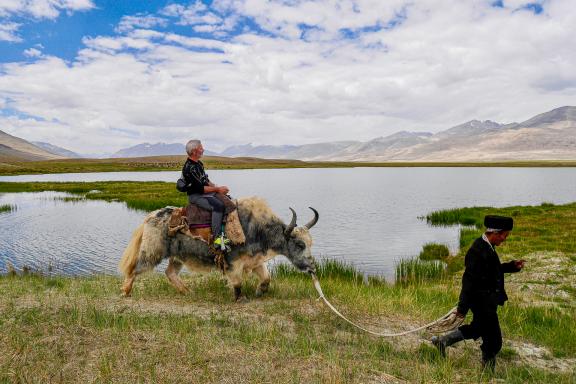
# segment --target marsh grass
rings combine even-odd
[[[41,192],[46,191],[67,192],[76,195],[67,198],[71,200],[79,200],[84,199],[93,200],[116,201],[124,202],[129,208],[146,211],[150,211],[167,206],[183,206],[187,204],[186,194],[178,192],[175,188],[173,183],[159,182],[104,182],[70,183],[12,183],[0,182],[0,191],[5,192]]]
[[[407,285],[408,284],[422,284],[432,280],[437,280],[446,276],[446,264],[437,260],[423,260],[416,258],[412,259],[402,259],[396,264],[395,271],[395,280],[397,284]]]
[[[436,226],[446,226],[458,224],[469,226],[474,226],[478,227],[482,225],[482,221],[479,221],[480,213],[479,213],[483,208],[475,208],[464,208],[435,211],[426,215],[426,221],[430,224]]]
[[[16,205],[8,204],[3,204],[5,205],[0,205],[0,213],[5,212],[11,212],[16,210],[17,208],[17,206]]]
[[[549,203],[543,203],[537,206],[516,206],[501,208],[477,207],[445,210],[433,212],[426,216],[428,221],[431,225],[463,225],[460,234],[460,250],[459,257],[463,255],[474,239],[481,235],[483,228],[483,219],[486,214],[494,214],[514,217],[514,228],[507,240],[499,249],[501,254],[516,256],[540,251],[555,252],[560,252],[570,255],[576,253],[576,203],[561,205],[556,205]]]
[[[418,257],[422,260],[442,260],[448,257],[450,254],[449,250],[447,246],[443,244],[432,243],[428,243],[423,246],[423,248]]]

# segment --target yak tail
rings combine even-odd
[[[129,276],[134,270],[138,261],[138,258],[143,235],[144,227],[144,223],[135,230],[129,243],[123,254],[123,255],[119,263],[119,269],[125,276]]]

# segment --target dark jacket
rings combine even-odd
[[[182,170],[182,175],[187,184],[186,191],[188,195],[195,194],[204,194],[204,186],[209,185],[210,180],[205,172],[203,164],[200,160],[196,162],[191,160],[188,158],[185,163]]]
[[[465,270],[462,280],[462,287],[459,300],[458,308],[458,312],[465,315],[471,307],[483,311],[495,311],[498,305],[503,305],[508,298],[504,288],[504,273],[511,273],[519,271],[514,261],[506,263],[501,263],[497,254],[490,246],[487,242],[481,238],[476,239],[468,251],[465,257]]]

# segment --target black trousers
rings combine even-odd
[[[200,194],[192,194],[188,196],[188,200],[190,204],[195,204],[204,209],[211,211],[212,214],[211,219],[211,228],[213,237],[217,237],[221,232],[224,213],[225,208],[224,203],[220,200],[214,195],[208,194],[198,195]]]
[[[464,325],[459,328],[465,339],[473,339],[475,340],[481,337],[483,342],[481,346],[483,360],[486,361],[493,359],[502,348],[502,336],[497,313],[497,307],[488,309],[486,308],[471,308],[473,315],[472,323]]]

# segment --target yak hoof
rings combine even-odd
[[[236,298],[235,302],[239,304],[248,303],[249,301],[247,297],[243,295],[242,295],[237,298]]]
[[[261,283],[257,289],[256,288],[255,296],[259,298],[263,296],[264,294],[264,293],[268,292],[269,287],[269,283]]]
[[[127,298],[131,297],[131,293],[123,292],[120,295],[121,298]]]

